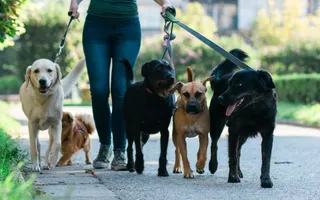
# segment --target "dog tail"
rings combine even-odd
[[[187,70],[188,82],[193,82],[194,80],[194,74],[192,68],[189,66],[188,65]]]
[[[126,69],[126,75],[127,83],[127,87],[128,87],[133,84],[134,79],[134,75],[133,71],[132,66],[129,61],[130,60],[128,60],[124,58],[125,59],[120,60],[120,63],[121,61],[124,65]]]
[[[73,88],[76,84],[80,78],[81,75],[85,67],[85,59],[81,59],[75,66],[69,74],[61,80],[62,87],[64,92],[64,97],[68,96],[72,91]]]
[[[211,76],[215,76],[215,79],[218,80],[223,76],[232,72],[238,68],[238,66],[229,60],[227,59],[226,59],[220,63],[212,72]],[[242,61],[246,61],[247,57],[248,59],[249,57],[247,54],[247,53],[240,49],[233,49],[229,52],[240,60]]]
[[[76,113],[75,118],[82,122],[85,126],[89,134],[91,134],[96,130],[94,121],[92,116],[88,114],[77,114]]]

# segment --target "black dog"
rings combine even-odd
[[[216,67],[211,74],[217,78],[211,82],[211,86],[214,92],[210,105],[210,133],[212,141],[211,152],[211,159],[209,165],[209,169],[212,174],[217,170],[218,163],[217,160],[217,142],[226,123],[229,128],[228,148],[229,150],[229,175],[228,182],[239,182],[243,175],[240,169],[240,157],[241,147],[246,141],[248,137],[255,137],[259,132],[262,137],[262,163],[260,180],[262,188],[271,188],[273,184],[270,178],[270,163],[273,141],[273,134],[275,126],[277,109],[276,106],[276,99],[275,86],[269,73],[262,70],[249,69],[236,71],[239,68],[229,60],[225,60]],[[243,61],[248,57],[246,53],[238,49],[233,49],[230,53]]]
[[[144,64],[141,71],[144,81],[133,83],[133,71],[131,65],[125,58],[122,62],[125,64],[129,86],[124,98],[124,112],[126,128],[126,133],[128,142],[127,153],[128,160],[127,167],[130,172],[134,171],[133,149],[132,148],[133,142],[135,142],[136,152],[135,170],[140,174],[144,171],[144,162],[142,148],[149,138],[149,134],[161,133],[161,152],[159,162],[158,176],[169,176],[166,168],[167,160],[167,151],[169,136],[169,131],[168,129],[174,109],[175,101],[175,96],[169,92],[175,84],[175,71],[166,60],[153,60]]]

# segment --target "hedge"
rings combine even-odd
[[[316,103],[320,103],[320,74],[293,74],[289,75],[275,76],[273,78],[276,86],[276,90],[278,95],[279,100],[299,103],[308,104]]]

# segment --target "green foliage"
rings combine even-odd
[[[22,81],[15,76],[11,75],[9,76],[4,76],[0,78],[0,94],[17,94],[22,83]]]
[[[320,23],[320,11],[315,15],[310,15],[302,17],[303,6],[303,2],[300,0],[297,1],[287,0],[284,1],[282,6],[280,6],[284,8],[277,8],[274,0],[269,0],[269,5],[267,9],[262,9],[259,11],[255,21],[253,25],[252,33],[254,44],[260,47],[267,45],[281,45],[295,40],[301,38],[311,38],[315,41],[320,39],[320,31],[319,27]]]
[[[315,41],[307,40],[296,40],[286,44],[281,47],[265,47],[262,52],[261,61],[263,67],[268,70],[272,73],[280,74],[299,73],[320,73],[320,65],[319,67],[320,59],[320,40]]]
[[[7,46],[11,45],[12,46],[14,44],[12,39],[14,36],[22,34],[24,31],[23,25],[18,18],[20,12],[20,8],[22,5],[26,0],[3,0],[1,1],[0,2],[0,50]]]
[[[309,104],[311,105],[300,104],[287,102],[279,101],[278,104],[278,111],[277,118],[280,119],[292,120],[302,124],[312,125],[313,126],[320,127],[320,104]]]
[[[195,78],[203,78],[210,74],[213,68],[225,58],[196,38],[184,30],[178,28],[178,25],[174,25],[173,32],[177,35],[176,39],[171,42],[173,53],[173,62],[175,66],[176,74],[178,80],[186,80],[186,67],[191,66],[195,73]],[[259,67],[259,62],[258,55],[254,49],[244,41],[244,39],[235,34],[230,37],[219,37],[214,34],[216,27],[214,22],[210,17],[206,16],[204,11],[198,3],[189,3],[187,7],[186,11],[183,15],[181,10],[177,9],[177,16],[179,20],[207,37],[212,40],[220,46],[228,51],[234,48],[240,48],[246,51],[251,58],[248,63],[254,67]],[[141,79],[140,71],[142,64],[153,59],[161,59],[165,48],[162,44],[163,42],[163,35],[154,35],[156,36],[142,39],[142,46],[136,64],[136,78],[137,80]],[[194,16],[202,20],[194,21]]]
[[[22,82],[23,80],[25,69],[35,61],[40,58],[46,58],[54,61],[60,43],[68,22],[69,18],[67,14],[69,5],[69,2],[65,1],[55,1],[45,0],[40,3],[37,1],[30,1],[25,5],[21,15],[21,18],[25,26],[26,33],[20,36],[14,47],[6,48],[0,56],[0,67],[5,64],[14,66],[17,76]],[[71,69],[71,68],[79,59],[83,57],[82,44],[81,42],[83,22],[79,23],[78,21],[74,20],[71,25],[67,36],[65,46],[59,59],[58,63],[61,67],[63,74]],[[16,59],[12,59],[13,56]]]
[[[293,75],[274,76],[273,78],[276,86],[276,90],[278,95],[279,100],[299,103],[306,104],[316,103],[320,103],[320,74],[291,74]]]
[[[1,193],[0,199],[3,200],[31,200],[33,199],[32,195],[33,189],[32,180],[33,182],[34,177],[23,183],[18,183],[14,180],[15,174],[13,171],[4,181],[0,181],[0,195]]]

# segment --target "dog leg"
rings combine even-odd
[[[85,163],[86,161],[86,164],[92,164],[92,162],[90,158],[90,150],[91,144],[89,136],[86,142],[87,143],[84,147],[84,150],[86,159]]]
[[[134,139],[133,135],[134,133],[131,128],[126,128],[126,136],[128,141],[127,152],[127,160],[128,158],[127,164],[127,168],[129,171],[130,172],[134,172],[134,167],[133,150],[133,145]],[[125,126],[128,127],[128,125]]]
[[[173,173],[182,173],[181,164],[181,157],[179,147],[177,141],[177,134],[175,129],[173,126],[173,142],[175,146],[175,162],[174,166]]]
[[[247,138],[243,136],[240,136],[239,139],[238,149],[237,151],[238,155],[237,153],[238,159],[237,158],[238,162],[237,164],[238,168],[238,173],[240,178],[243,178],[243,174],[240,168],[240,163],[241,149],[242,145],[247,141]]]
[[[48,161],[49,156],[52,146],[53,141],[52,137],[52,133],[50,129],[49,128],[48,135],[49,133],[49,137],[48,146],[46,151],[45,160],[44,169],[49,169],[48,167],[49,159]]]
[[[211,146],[211,158],[209,164],[209,170],[213,175],[216,171],[218,166],[217,154],[218,148],[218,141],[224,128],[226,121],[225,112],[226,108],[225,108],[220,105],[216,96],[213,96],[211,100],[210,107],[210,136],[212,141]]]
[[[238,172],[238,167],[237,165],[238,161],[237,157],[238,157],[237,153],[239,136],[238,133],[230,128],[229,129],[228,147],[229,153],[229,175],[228,182],[235,183],[241,182],[240,181],[240,180]]]
[[[135,135],[135,139],[134,137],[135,142],[136,152],[136,158],[135,167],[136,171],[138,174],[142,174],[142,173],[144,169],[144,161],[142,149],[141,145],[140,136],[141,138],[140,134],[142,133],[134,133]]]
[[[38,160],[40,168],[41,168],[41,147],[39,139],[39,137],[37,137],[37,146],[38,156]]]
[[[167,164],[167,152],[169,137],[169,131],[167,130],[163,130],[165,131],[161,131],[161,137],[160,141],[161,145],[161,152],[159,160],[159,163],[158,176],[164,176],[162,177],[169,176],[166,166]]]
[[[184,173],[183,171],[184,178],[194,178],[194,176],[192,171],[190,167],[190,164],[187,157],[187,145],[185,139],[183,135],[178,136],[180,137],[178,141],[178,143],[182,159],[183,163]]]
[[[270,163],[272,151],[273,141],[273,130],[270,134],[270,132],[266,133],[261,133],[262,137],[262,142],[261,146],[262,154],[262,158],[261,177],[260,176],[261,183],[261,187],[266,188],[272,188],[273,186],[273,184],[270,177]]]
[[[58,159],[58,155],[61,147],[61,137],[62,125],[60,120],[56,125],[50,127],[49,130],[50,131],[51,131],[52,142],[52,146],[50,150],[49,150],[50,152],[48,158],[48,169],[51,169],[55,167]]]
[[[39,149],[37,149],[38,143],[38,134],[39,132],[35,126],[29,121],[28,125],[29,131],[30,150],[31,159],[32,163],[32,171],[41,171],[40,166],[39,160],[40,154]]]
[[[197,154],[197,158],[196,169],[197,173],[202,174],[204,173],[204,169],[207,158],[207,154],[208,140],[208,132],[207,134],[203,134],[199,135],[199,141],[200,145],[199,146],[199,150]]]
[[[66,165],[71,159],[72,155],[72,153],[68,153],[66,154],[65,154],[62,156],[57,164],[57,166],[61,167],[62,166]]]

